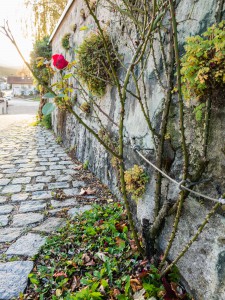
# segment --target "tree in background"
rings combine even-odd
[[[33,14],[34,18],[34,22],[33,22],[35,27],[33,28],[34,32],[35,40],[39,40],[48,35],[50,35],[53,30],[63,11],[67,3],[67,0],[24,0],[24,2],[27,7],[31,7]]]
[[[46,100],[42,97],[43,95],[46,91],[44,87],[44,85],[49,84],[50,79],[52,70],[50,66],[50,61],[52,53],[51,47],[48,43],[48,37],[45,37],[40,40],[38,40],[34,43],[33,50],[30,55],[30,64],[33,72],[36,76],[37,77],[42,79],[42,84],[41,84],[37,82],[36,83],[40,92],[40,103],[39,110],[38,114],[40,119],[42,116],[42,108],[46,102]]]

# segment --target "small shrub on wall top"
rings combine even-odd
[[[149,179],[148,175],[144,172],[143,168],[137,165],[134,165],[133,168],[129,169],[126,171],[125,172],[125,180],[127,192],[131,195],[134,200],[138,200],[145,192],[146,188],[146,183],[147,183]]]
[[[66,34],[65,34],[62,39],[61,42],[62,47],[66,50],[69,50],[70,46],[69,40],[71,35],[70,33]]]
[[[181,61],[182,63],[181,74],[182,72],[183,90],[184,96],[187,100],[193,98],[201,100],[203,96],[209,94],[216,89],[224,88],[225,84],[225,21],[223,21],[219,24],[211,27],[201,36],[188,37],[185,48],[186,52]]]
[[[78,50],[77,65],[77,75],[81,78],[82,82],[86,84],[89,90],[93,95],[102,96],[105,92],[106,86],[113,83],[112,75],[109,63],[107,60],[107,56],[102,38],[99,33],[91,33],[83,42],[80,46]],[[110,52],[111,48],[110,56],[115,68],[117,67],[118,61],[115,56],[111,42],[109,36],[105,33],[105,39],[107,43],[107,47]]]

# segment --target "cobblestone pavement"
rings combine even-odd
[[[55,142],[55,138],[51,132],[39,127],[30,126],[27,121],[21,121],[7,129],[0,132],[0,255],[1,259],[0,268],[0,300],[11,299],[18,296],[20,292],[24,290],[27,284],[27,277],[33,266],[32,258],[44,243],[48,234],[64,224],[66,217],[73,215],[81,210],[90,209],[90,205],[85,205],[79,208],[79,202],[77,202],[76,197],[80,192],[80,188],[85,186],[85,182],[81,181],[73,180],[73,175],[80,171],[75,170],[75,165],[65,152],[63,148]],[[64,196],[62,200],[60,194]]]

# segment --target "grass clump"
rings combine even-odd
[[[149,179],[149,176],[144,172],[143,168],[137,165],[134,165],[133,168],[128,169],[130,170],[125,171],[125,178],[126,188],[128,192],[134,200],[138,200],[144,194],[146,189],[146,185]]]
[[[81,110],[87,114],[89,114],[91,111],[91,107],[89,103],[87,102],[83,102],[80,107]]]
[[[72,221],[68,222],[66,226],[49,238],[39,254],[36,258],[34,268],[32,272],[29,276],[30,284],[26,292],[20,299],[43,299],[47,300],[51,299],[80,300],[99,300],[103,299],[108,300],[126,300],[133,299],[135,293],[141,292],[145,300],[153,296],[157,299],[165,299],[167,292],[160,277],[158,270],[147,261],[142,259],[139,255],[136,247],[130,233],[126,215],[123,206],[117,202],[106,206],[95,205],[93,209],[75,217]]]
[[[104,95],[107,84],[113,84],[113,80],[111,68],[106,53],[103,40],[101,35],[97,33],[91,33],[83,42],[80,46],[77,52],[78,53],[77,62],[77,75],[81,78],[82,82],[86,84],[90,92],[94,95],[100,96]],[[108,35],[106,33],[104,35],[110,55],[111,60],[115,69],[118,65],[118,61],[115,55],[111,41]]]
[[[62,38],[61,43],[62,47],[66,50],[69,50],[70,46],[70,42],[69,41],[71,35],[72,34],[69,33],[65,34]]]
[[[45,127],[47,129],[52,129],[52,123],[51,114],[47,114],[49,115],[43,115],[40,122],[41,126]]]

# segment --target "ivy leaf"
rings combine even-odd
[[[34,284],[38,285],[39,284],[39,280],[37,278],[35,274],[32,273],[28,275],[28,279],[29,278],[31,283]]]
[[[125,289],[124,287],[125,291],[125,295],[128,295],[129,294],[130,284],[130,276],[127,276],[126,280]]]
[[[93,298],[94,299],[102,299],[102,294],[99,292],[92,292],[91,295]]]
[[[48,115],[52,113],[55,109],[55,105],[52,103],[47,103],[43,106],[42,111],[43,115]]]
[[[49,92],[47,93],[42,97],[45,98],[55,98],[56,97],[55,94]]]

